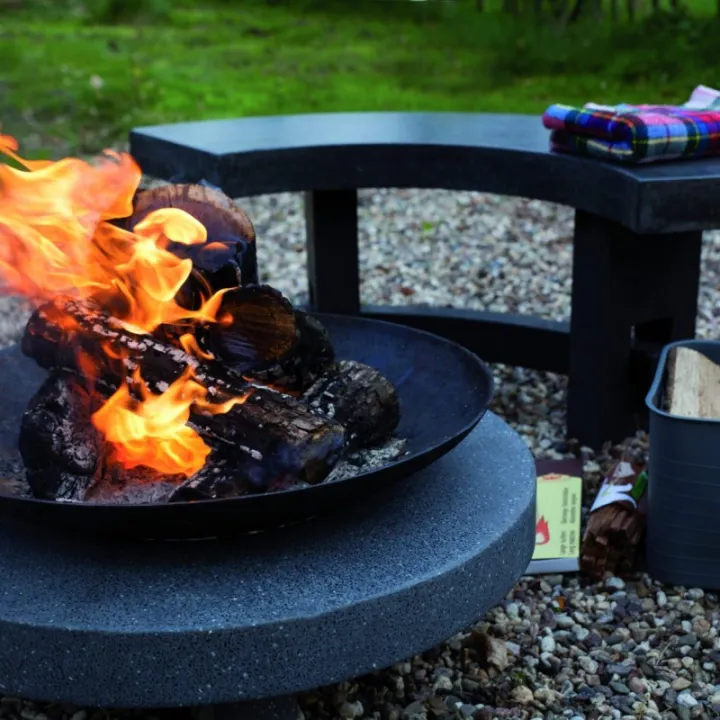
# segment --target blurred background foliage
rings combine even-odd
[[[0,0],[0,131],[17,136],[29,156],[54,156],[75,152],[86,153],[121,144],[132,126],[184,120],[266,114],[355,110],[411,110],[541,112],[550,102],[683,102],[698,83],[720,87],[720,63],[717,50],[719,0],[371,0]]]

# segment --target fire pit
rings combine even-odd
[[[258,284],[253,225],[227,198],[196,185],[138,196],[139,171],[129,157],[118,155],[93,168],[82,162],[26,163],[32,173],[0,167],[0,274],[9,290],[25,294],[36,306],[20,346],[0,351],[0,462],[0,544],[0,691],[34,699],[112,707],[216,706],[215,716],[260,720],[294,720],[293,693],[380,668],[432,646],[467,626],[503,595],[526,567],[534,544],[535,465],[523,441],[492,413],[475,429],[492,396],[492,378],[480,359],[448,341],[409,328],[354,318],[304,314],[272,288]],[[7,137],[0,146],[22,163]],[[111,535],[90,538],[58,529]],[[246,532],[292,523],[258,535]],[[325,513],[313,523],[294,522]]]
[[[99,707],[171,707],[227,703],[287,695],[372,672],[435,646],[468,626],[505,595],[528,565],[534,544],[535,512],[535,464],[521,438],[490,412],[465,441],[427,468],[377,492],[373,502],[346,504],[312,522],[228,540],[167,542],[116,542],[69,535],[12,521],[0,521],[0,636],[0,693]],[[265,709],[254,704],[219,717],[247,720],[297,720],[290,706],[268,703]],[[5,374],[9,364],[0,373],[1,392],[19,376]]]
[[[15,515],[78,530],[146,538],[216,536],[266,528],[320,514],[425,466],[455,446],[479,422],[492,396],[492,378],[481,360],[454,344],[415,330],[356,318],[310,315],[292,306],[276,289],[258,283],[254,228],[245,213],[220,191],[197,185],[173,186],[138,193],[140,171],[128,155],[112,155],[94,166],[78,160],[36,163],[22,160],[7,137],[0,147],[27,169],[0,168],[0,275],[7,290],[23,294],[38,307],[27,324],[21,347],[48,374],[33,373],[23,366],[22,380],[8,390],[23,410],[21,421],[6,432],[0,505]]]

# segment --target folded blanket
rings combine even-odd
[[[589,103],[581,108],[558,104],[551,105],[543,115],[543,126],[552,130],[550,141],[552,149],[630,164],[675,159],[688,159],[720,155],[720,91],[699,85],[686,103],[680,106],[658,105],[627,105],[606,106]]]

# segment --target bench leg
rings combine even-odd
[[[306,219],[310,308],[319,312],[359,315],[360,305],[358,244],[357,235],[357,190],[334,190],[330,191],[313,191],[305,194],[305,207]]]
[[[276,698],[240,703],[224,704],[199,708],[193,710],[193,720],[296,720],[300,717],[298,704],[294,696],[285,696]]]
[[[700,231],[658,235],[637,235],[622,226],[578,210],[575,217],[568,401],[568,435],[596,449],[607,441],[619,441],[647,425],[643,399],[648,389],[657,353],[667,342],[695,336],[702,236]]]

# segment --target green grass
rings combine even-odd
[[[716,59],[717,25],[710,0],[697,0],[697,17],[649,20],[611,30],[606,24],[592,23],[567,31],[552,26],[539,31],[533,21],[510,22],[495,11],[480,16],[469,3],[420,3],[299,0],[246,0],[203,2],[147,0],[30,3],[30,10],[4,11],[0,0],[0,129],[21,139],[24,151],[34,156],[95,151],[122,140],[133,125],[249,115],[355,110],[436,110],[540,112],[551,102],[681,101],[697,83],[720,85],[720,64]]]

